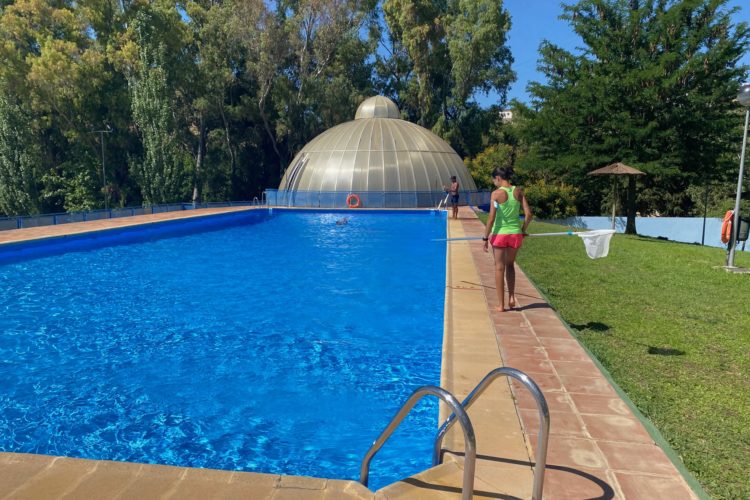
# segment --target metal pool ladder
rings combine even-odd
[[[465,446],[465,455],[462,492],[462,500],[472,500],[476,457],[476,440],[472,424],[464,408],[453,395],[444,389],[434,386],[424,386],[415,390],[370,448],[362,461],[360,473],[360,483],[367,487],[369,478],[369,468],[371,460],[418,401],[427,395],[433,395],[445,402],[452,410],[452,416],[459,421],[463,429]]]
[[[437,210],[440,210],[444,205],[447,206],[449,195],[450,197],[450,193],[448,193],[444,199],[440,201],[437,207]]]
[[[530,391],[536,402],[539,412],[540,425],[536,455],[533,480],[532,500],[541,500],[543,489],[550,424],[550,418],[548,406],[545,398],[538,386],[529,376],[517,369],[506,367],[500,367],[489,372],[477,385],[461,404],[462,409],[467,410],[474,402],[487,388],[493,381],[500,377],[509,377],[517,380]],[[446,420],[439,429],[436,438],[433,451],[433,466],[439,465],[442,461],[443,450],[442,442],[445,435],[455,422],[457,413],[455,412]]]
[[[360,481],[364,486],[368,485],[370,463],[372,459],[418,401],[427,395],[433,395],[444,401],[451,408],[452,413],[438,430],[433,449],[433,467],[442,463],[443,453],[442,444],[444,436],[457,420],[462,426],[465,446],[462,500],[472,500],[476,457],[476,440],[473,426],[467,413],[468,409],[489,386],[496,379],[502,377],[510,377],[517,380],[530,391],[536,402],[539,411],[540,423],[533,481],[532,500],[542,500],[542,496],[550,425],[550,417],[547,402],[540,388],[528,375],[517,369],[506,367],[501,367],[490,371],[460,404],[450,392],[435,386],[423,386],[414,391],[367,452],[361,464]]]

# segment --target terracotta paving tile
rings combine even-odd
[[[603,469],[607,468],[607,464],[604,459],[596,444],[593,440],[575,437],[557,435],[550,439],[548,445],[547,462],[550,466],[575,467],[573,468],[581,467],[599,469]],[[537,436],[535,434],[528,436],[534,453],[536,453]]]
[[[662,449],[655,445],[651,445],[647,444],[603,441],[598,441],[598,445],[604,455],[610,467],[614,470],[666,475],[677,474],[677,471]]]
[[[549,466],[545,472],[545,479],[544,496],[545,500],[571,500],[594,499],[604,500],[618,497],[616,482],[611,471],[603,469],[592,469],[580,467]],[[646,497],[633,497],[634,500]]]
[[[532,303],[521,308],[517,308],[516,312],[522,312],[528,321],[540,327],[558,327],[564,329],[564,327],[553,310],[545,307],[538,303]]]
[[[552,359],[552,364],[558,375],[565,376],[588,377],[593,377],[595,378],[603,376],[600,371],[593,361],[589,360],[585,361],[581,360],[571,361],[556,360]]]
[[[572,412],[566,412],[550,411],[550,435],[570,435],[580,437],[587,437],[583,424],[579,416]],[[532,432],[537,432],[540,424],[538,411],[534,409],[520,409],[519,411],[526,430]]]
[[[561,339],[570,338],[569,332],[562,327],[541,326],[537,324],[532,322],[532,326],[537,336],[541,338],[546,337],[563,338]]]
[[[561,392],[543,393],[550,411],[570,412],[574,411],[574,407],[570,402],[568,394]],[[536,410],[537,406],[534,397],[526,390],[519,386],[514,389],[514,394],[519,409],[532,409]]]
[[[504,365],[520,370],[532,376],[535,382],[539,383],[536,379],[538,374],[554,375],[553,367],[550,361],[533,357],[512,355],[508,356],[504,354],[502,356]]]
[[[573,347],[575,346],[580,347],[580,345],[576,339],[569,335],[566,339],[565,337],[559,338],[552,337],[550,338],[539,338],[540,343],[546,347]]]
[[[583,420],[591,437],[599,440],[653,443],[653,440],[639,420],[629,417],[617,415],[582,415]]]
[[[527,326],[522,325],[508,326],[496,326],[497,337],[501,339],[509,337],[518,337],[530,339],[536,339],[536,337],[531,329]]]
[[[555,375],[536,373],[531,377],[546,397],[548,397],[548,392],[563,392],[562,384],[559,378]],[[513,380],[511,385],[515,388],[524,388],[518,381]],[[509,365],[512,369],[516,366]]]
[[[658,477],[617,472],[614,473],[623,493],[624,498],[631,499],[644,499],[648,498],[671,499],[696,499],[697,497],[689,487],[682,477]]]
[[[545,359],[547,358],[545,349],[540,345],[517,345],[509,344],[501,340],[501,351],[504,357],[525,357]],[[534,338],[525,338],[521,337],[522,340],[526,340],[533,343]]]
[[[572,345],[568,346],[546,346],[547,354],[550,360],[573,361],[589,361],[590,357],[583,348],[577,345],[575,346]]]
[[[603,376],[597,377],[582,377],[561,375],[560,378],[567,391],[573,393],[580,393],[602,395],[613,397],[617,397],[617,394],[608,381]]]
[[[585,414],[614,415],[628,416],[632,417],[633,415],[630,409],[624,401],[618,397],[571,393],[570,396],[575,406],[580,413]]]
[[[515,335],[510,336],[502,335],[498,335],[501,347],[540,347],[542,346],[536,336],[527,335],[523,336]]]

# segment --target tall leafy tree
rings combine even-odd
[[[511,69],[512,57],[505,38],[510,27],[510,16],[500,0],[448,0],[440,2],[421,0],[386,0],[383,4],[385,25],[382,29],[383,47],[376,66],[381,88],[394,97],[409,118],[447,138],[460,153],[475,154],[481,147],[476,141],[485,125],[483,114],[474,100],[475,93],[493,91],[499,95],[500,104],[504,104],[509,85],[516,78]]]
[[[37,147],[45,152],[38,169],[43,184],[43,200],[39,200],[39,204],[49,209],[72,209],[96,206],[103,197],[100,184],[76,181],[90,177],[98,170],[98,143],[90,131],[100,116],[99,104],[103,95],[104,82],[111,76],[103,68],[103,51],[91,33],[81,5],[64,1],[20,0],[9,5],[0,12],[0,59],[5,63],[0,66],[0,79],[30,113],[39,130],[36,136]],[[65,189],[57,189],[63,185],[75,185],[76,195],[67,198]]]
[[[360,33],[372,17],[376,4],[375,0],[289,0],[276,2],[275,10],[271,10],[262,2],[258,0],[259,6],[244,6],[245,2],[239,2],[234,11],[235,33],[245,55],[245,77],[255,84],[257,108],[269,143],[278,158],[280,175],[293,155],[311,138],[331,126],[351,118],[362,95],[371,92],[370,70],[367,61],[372,52],[372,47]]]
[[[31,122],[30,113],[22,108],[17,101],[0,87],[0,213],[11,215],[20,215],[38,212],[38,199],[39,171],[41,155],[39,149],[37,139],[34,135],[30,126]]]
[[[168,80],[164,54],[166,48],[161,44],[153,48],[141,35],[138,68],[130,81],[131,97],[133,117],[143,143],[143,158],[131,158],[131,169],[139,184],[144,201],[151,204],[179,201],[186,198],[187,192],[185,181],[185,152],[182,148],[176,129],[173,112],[175,101]]]
[[[687,196],[674,197],[674,193],[683,193],[692,180],[720,174],[722,158],[728,147],[727,136],[736,127],[732,99],[736,93],[737,83],[747,70],[737,62],[747,48],[750,33],[745,22],[734,25],[725,0],[584,0],[564,6],[563,19],[567,20],[584,43],[579,53],[570,53],[545,40],[540,49],[540,69],[546,77],[546,83],[532,83],[529,87],[533,100],[531,107],[518,109],[527,126],[526,130],[535,146],[533,157],[539,161],[538,165],[583,188],[580,199],[582,211],[598,211],[604,194],[585,173],[614,161],[621,161],[648,172],[645,191],[657,193],[649,199],[656,206],[646,207],[668,213],[679,213],[690,200]],[[635,233],[635,180],[631,179],[627,198],[628,232]]]

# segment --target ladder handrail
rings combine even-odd
[[[462,493],[462,500],[471,500],[473,496],[473,490],[476,456],[476,440],[474,430],[468,415],[463,407],[451,393],[437,386],[423,386],[414,391],[381,434],[373,443],[363,459],[360,472],[360,483],[367,487],[369,476],[369,468],[371,460],[417,402],[427,395],[433,395],[445,402],[451,409],[463,428],[465,445],[465,451]]]
[[[448,193],[444,199],[439,202],[437,209],[440,210],[441,208],[444,204],[447,206],[448,199],[450,195],[450,193]]]
[[[549,409],[545,398],[539,387],[529,376],[517,369],[506,367],[500,367],[489,372],[477,385],[461,404],[466,411],[494,380],[502,376],[510,377],[519,381],[530,391],[536,402],[539,410],[540,424],[538,439],[532,496],[532,500],[541,500],[543,488],[550,423]],[[439,429],[435,441],[433,453],[433,466],[439,465],[442,461],[442,442],[445,435],[455,422],[457,414],[453,413],[443,424]]]

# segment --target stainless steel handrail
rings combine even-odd
[[[456,416],[464,431],[465,451],[462,493],[462,500],[471,500],[473,496],[473,490],[476,456],[476,440],[472,424],[465,410],[455,397],[444,389],[434,386],[423,386],[414,391],[378,438],[374,442],[363,459],[360,472],[360,483],[367,487],[369,476],[369,468],[371,460],[417,402],[427,395],[434,395],[446,403],[452,410],[452,416]]]
[[[438,211],[439,210],[441,209],[443,205],[447,206],[448,199],[450,195],[450,193],[448,193],[444,199],[440,201],[437,207]]]
[[[517,369],[502,366],[491,371],[483,378],[461,404],[466,411],[494,380],[502,376],[510,377],[519,381],[530,391],[536,402],[539,410],[540,424],[536,456],[536,463],[534,469],[534,480],[532,494],[532,500],[541,500],[543,488],[549,435],[550,419],[548,406],[545,398],[538,386],[529,376]],[[435,441],[433,453],[433,466],[437,465],[442,462],[442,442],[445,435],[455,422],[456,414],[454,413],[447,419],[439,429]]]

